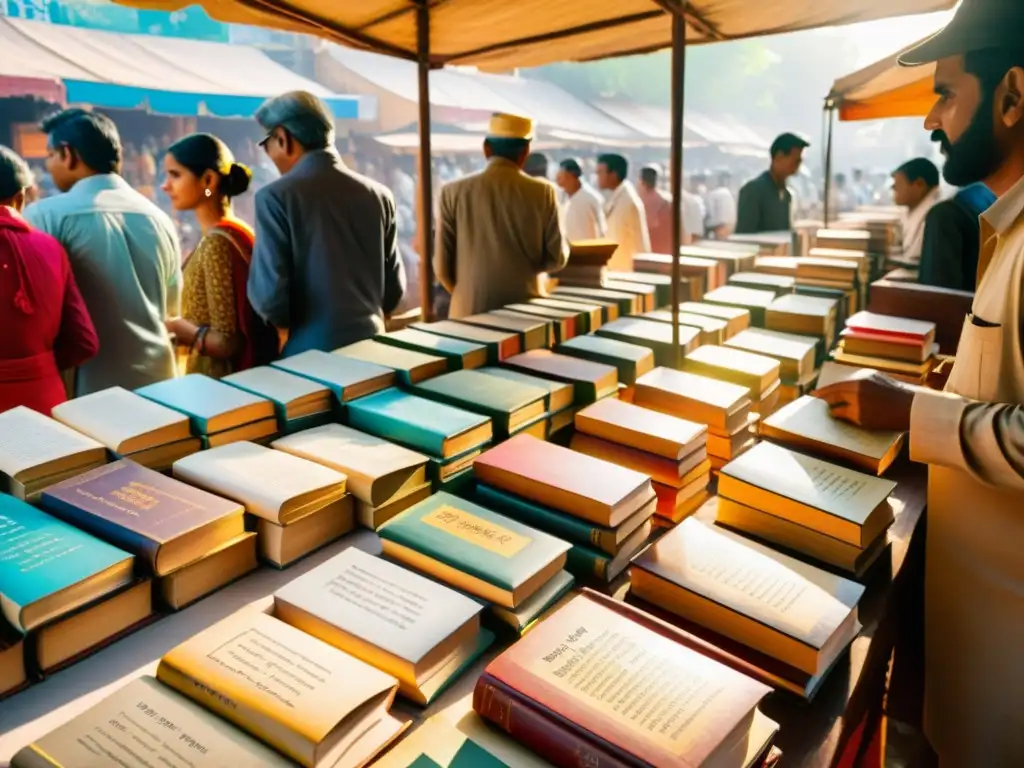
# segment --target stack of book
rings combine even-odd
[[[670,324],[636,317],[625,317],[604,325],[596,331],[596,335],[646,347],[654,352],[655,364],[662,366],[675,366],[676,350],[673,346],[673,330]],[[678,338],[678,354],[685,358],[701,345],[701,332],[699,328],[680,324]]]
[[[521,350],[525,351],[553,346],[556,333],[553,320],[541,317],[519,317],[506,314],[484,313],[460,318],[456,321],[463,324],[506,332],[518,333],[520,337]]]
[[[777,408],[781,392],[780,362],[774,358],[733,347],[708,345],[700,348],[683,360],[682,370],[688,372],[747,387],[752,401],[752,410],[763,419]]]
[[[574,338],[556,347],[556,353],[613,366],[618,370],[620,398],[628,399],[631,395],[636,379],[653,369],[656,365],[653,351],[645,346],[596,335],[587,335]]]
[[[820,346],[817,358],[819,363],[823,360],[825,354],[834,344],[836,336],[837,318],[837,302],[833,299],[795,294],[782,297],[772,302],[767,309],[765,329],[774,331],[812,337],[820,339]]]
[[[5,620],[0,617],[0,701],[16,693],[26,687],[30,682],[28,665],[26,662],[24,640],[23,636],[18,632]]]
[[[761,678],[811,699],[828,673],[861,630],[856,609],[865,587],[717,526],[690,517],[661,538],[638,557],[631,567],[631,596],[661,609],[668,616],[679,617],[678,626],[747,661]]]
[[[631,314],[644,311],[644,301],[641,295],[633,292],[600,288],[587,288],[572,286],[560,285],[555,288],[553,293],[559,298],[572,297],[586,301],[595,300],[613,302],[618,305],[620,315]]]
[[[536,297],[529,300],[527,306],[568,311],[576,313],[578,330],[582,333],[590,333],[597,329],[604,322],[618,318],[617,304],[608,302],[604,303],[590,302],[569,297],[560,298],[548,297]]]
[[[776,298],[776,294],[769,290],[760,290],[727,285],[715,290],[711,291],[704,295],[702,302],[706,304],[710,304],[746,310],[750,317],[750,324],[755,327],[765,327],[766,312],[768,307]]]
[[[936,327],[935,341],[940,345],[940,352],[951,355],[956,353],[965,318],[972,312],[974,293],[970,292],[911,283],[877,280],[871,284],[867,310],[877,314],[890,315],[934,323]]]
[[[704,643],[633,608],[588,591],[570,601],[489,664],[477,682],[472,707],[481,717],[560,768],[576,768],[586,754],[586,765],[679,767],[684,766],[724,766],[750,768],[776,764],[780,756],[772,748],[779,726],[760,713],[757,705],[772,689],[705,654]]]
[[[818,247],[810,250],[807,256],[811,259],[826,259],[844,261],[853,266],[856,274],[856,283],[859,288],[865,289],[870,282],[872,274],[872,258],[870,252],[859,250],[852,250],[844,248],[834,248]],[[822,279],[847,280],[847,275],[837,269],[833,275]]]
[[[630,284],[636,284],[642,286],[646,286],[645,291],[654,288],[654,299],[655,307],[664,306],[671,303],[671,277],[654,273],[626,272],[610,272],[607,287],[622,286],[620,290],[626,290],[625,285]],[[683,296],[689,296],[689,287],[685,286]]]
[[[643,473],[650,477],[658,501],[653,522],[660,527],[670,527],[699,509],[708,498],[711,464],[707,457],[707,426],[613,399],[609,399],[587,407],[575,416],[576,433],[572,439],[571,449]]]
[[[659,293],[670,289],[671,281],[663,285],[634,280],[619,281],[609,280],[606,284],[606,289],[626,294],[635,294],[639,300],[639,312],[654,310],[659,305]]]
[[[203,448],[211,448],[239,441],[269,441],[278,434],[278,425],[274,405],[270,400],[255,395],[201,374],[189,374],[182,377],[170,379],[145,386],[136,390],[137,394],[188,416],[193,435],[200,437]]]
[[[493,311],[492,315],[520,322],[545,323],[549,326],[555,343],[569,339],[581,332],[581,320],[584,313],[578,309],[559,308],[529,304],[516,303],[507,305],[501,309]]]
[[[700,302],[694,302],[684,302],[679,305],[680,313],[692,314],[720,320],[726,323],[724,334],[724,340],[751,326],[751,315],[748,309]]]
[[[490,375],[541,389],[546,393],[545,402],[547,425],[547,434],[549,438],[556,439],[563,435],[571,428],[576,409],[574,405],[576,396],[573,384],[563,382],[506,368],[487,367],[485,372]]]
[[[44,489],[58,482],[104,464],[108,461],[107,449],[98,441],[24,406],[19,406],[0,413],[0,490],[21,500],[35,502]]]
[[[353,507],[351,499],[346,493],[346,476],[329,468],[284,452],[247,442],[239,442],[196,454],[176,462],[173,468],[175,478],[238,502],[249,515],[249,527],[257,530],[260,558],[279,568],[284,568],[350,531],[353,526]]]
[[[840,343],[833,355],[836,362],[846,365],[876,369],[912,383],[924,383],[935,364],[939,349],[935,341],[936,327],[934,323],[866,312],[858,313],[847,319],[846,327],[840,335]]]
[[[432,482],[437,484],[461,481],[470,477],[473,462],[493,439],[492,420],[486,416],[392,388],[352,402],[348,408],[348,424],[353,427],[427,455],[429,459],[428,471]]]
[[[651,518],[657,506],[657,500],[648,475],[524,435],[512,439],[492,449],[479,458],[474,470],[479,482],[475,497],[480,503],[572,543],[567,568],[579,578],[606,585],[622,573],[632,556],[644,545],[651,531]]]
[[[874,246],[885,246],[882,242],[875,238],[870,230],[865,228],[849,228],[845,226],[841,228],[821,228],[816,231],[814,241],[814,248],[834,250],[844,250],[863,253],[880,252]]]
[[[334,354],[392,369],[400,383],[407,386],[444,373],[449,370],[448,358],[382,343],[374,339],[365,339],[353,344],[334,350]]]
[[[725,342],[725,346],[763,355],[777,360],[780,365],[780,377],[782,384],[780,389],[779,404],[784,405],[810,392],[818,375],[817,361],[822,342],[817,337],[797,335],[762,329],[747,329]]]
[[[759,249],[759,255],[766,256],[770,255],[781,256],[791,255],[793,244],[793,232],[786,231],[764,232],[749,234],[734,234],[729,236],[727,242],[751,245],[756,245]]]
[[[427,475],[428,457],[372,435],[338,424],[330,424],[284,437],[272,443],[272,448],[321,464],[345,475],[347,492],[355,499],[355,516],[360,525],[374,531],[388,520],[431,494],[432,485]]]
[[[384,524],[378,531],[384,556],[487,603],[494,617],[517,632],[522,632],[572,587],[572,577],[564,570],[570,545],[562,540],[484,507],[444,492],[438,492]]]
[[[760,250],[754,245],[739,244],[710,240],[701,240],[695,244],[680,247],[680,255],[717,260],[724,268],[726,279],[737,273],[753,271]]]
[[[689,294],[682,297],[697,301],[707,292],[724,285],[726,267],[714,259],[703,256],[693,256],[685,253],[678,258],[680,278],[686,280],[686,286],[680,285],[681,292],[685,286]],[[659,274],[671,278],[673,269],[671,256],[663,254],[635,254],[634,259],[634,268],[637,272]]]
[[[727,337],[728,322],[724,319],[714,317],[706,315],[680,311],[677,315],[677,321],[679,325],[698,329],[700,333],[699,344],[722,344]],[[659,309],[636,316],[641,319],[668,324],[673,323],[673,315],[671,309]]]
[[[798,285],[803,288],[824,289],[839,291],[846,297],[846,305],[853,311],[860,309],[865,303],[867,281],[862,282],[859,273],[862,263],[867,268],[866,261],[859,262],[850,259],[827,256],[808,256],[800,260],[797,275]]]
[[[523,351],[519,333],[467,325],[451,320],[442,320],[428,323],[422,322],[414,323],[410,326],[414,329],[471,343],[484,345],[488,351],[488,363],[494,364]]]
[[[707,453],[713,471],[718,471],[727,463],[751,448],[757,441],[756,427],[757,415],[752,412],[749,388],[722,382],[708,377],[665,368],[657,368],[637,381],[634,404],[669,414],[688,421],[706,425],[708,429],[707,440]]]
[[[397,379],[395,370],[381,365],[318,350],[310,350],[273,362],[274,367],[311,380],[327,387],[332,393],[335,405],[340,414],[349,402],[393,386]]]
[[[717,521],[722,524],[860,578],[887,548],[886,531],[894,519],[889,497],[897,485],[893,482],[843,467],[769,443],[763,443],[724,468],[719,479]]]
[[[400,330],[376,336],[375,340],[382,343],[434,356],[443,357],[448,361],[449,370],[480,368],[488,363],[488,349],[482,344],[475,343],[410,328],[405,328]]]
[[[798,266],[800,259],[796,257],[782,256],[759,256],[755,261],[754,271],[767,274],[796,278]]]
[[[736,273],[728,279],[728,285],[756,290],[773,292],[776,297],[793,293],[797,281],[791,276],[776,275],[760,271]]]
[[[201,450],[200,438],[192,436],[189,418],[179,412],[166,407],[119,387],[115,387],[66,401],[52,409],[53,418],[102,443],[118,458],[128,458],[143,466],[162,471],[168,470],[176,460]]]
[[[271,401],[277,414],[279,430],[283,435],[331,422],[333,418],[333,396],[330,388],[314,380],[270,366],[259,366],[225,376],[221,381]]]
[[[481,603],[403,567],[351,547],[278,590],[274,596],[274,615],[283,621],[399,679],[399,695],[421,706],[427,706],[492,644],[495,636],[480,625]]]
[[[596,239],[571,242],[569,246],[569,260],[565,267],[556,274],[560,284],[596,287],[604,285],[607,274],[607,264],[617,248],[617,243],[609,240]]]
[[[514,370],[573,385],[575,394],[575,404],[579,407],[618,393],[618,373],[615,367],[544,350],[533,351],[512,357],[505,361],[505,365]]]
[[[163,607],[178,610],[256,569],[256,534],[245,532],[244,508],[238,503],[210,494],[128,460],[121,460],[50,487],[44,493],[40,504],[47,512],[135,556],[137,564],[147,577],[153,577],[157,594]]]
[[[0,495],[0,600],[5,618],[23,639],[20,644],[32,675],[47,674],[81,659],[141,625],[152,616],[152,583],[134,574],[134,556],[11,496]]]

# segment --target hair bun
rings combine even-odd
[[[223,192],[229,197],[235,197],[247,191],[249,187],[252,177],[252,173],[248,166],[235,162],[231,164],[228,174],[226,177]]]

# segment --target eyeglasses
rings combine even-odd
[[[275,135],[274,131],[277,129],[274,129],[269,132],[262,140],[257,143],[266,153],[268,151],[267,146],[270,141]]]

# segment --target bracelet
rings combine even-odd
[[[198,328],[189,349],[190,352],[196,350],[201,355],[205,354],[205,338],[210,326],[203,325]]]

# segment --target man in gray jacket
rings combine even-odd
[[[396,204],[393,195],[385,187],[348,169],[334,148],[334,123],[328,107],[313,94],[297,90],[268,100],[257,110],[256,121],[268,132],[261,145],[283,176],[260,190],[256,196],[255,246],[248,285],[249,298],[256,312],[273,325],[288,332],[285,356],[312,349],[331,350],[367,338],[384,331],[384,317],[396,308],[405,290],[405,275],[397,244]]]

